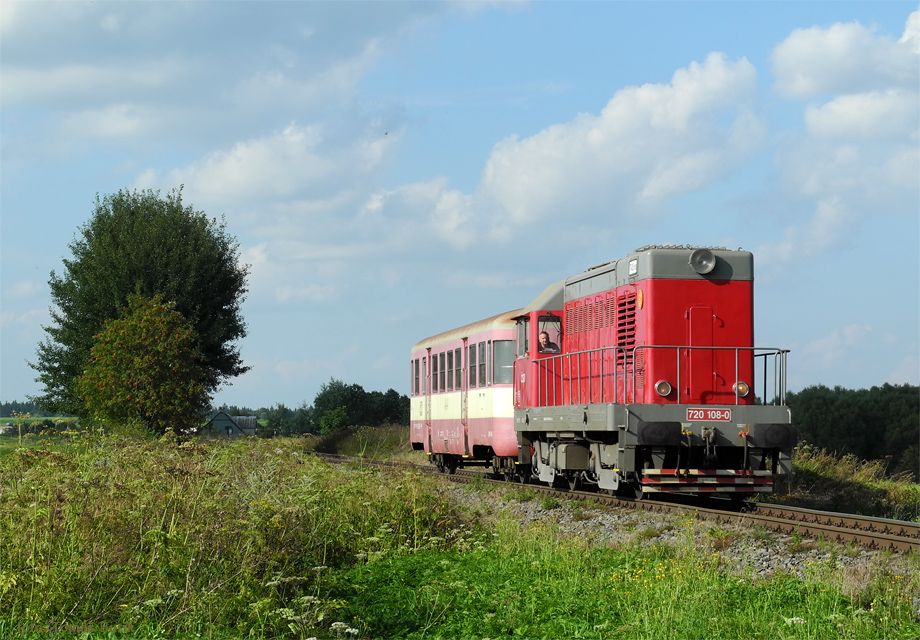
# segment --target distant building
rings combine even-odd
[[[216,411],[201,429],[200,434],[204,436],[219,437],[230,437],[255,436],[258,428],[257,416],[229,416],[225,411]]]

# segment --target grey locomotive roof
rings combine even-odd
[[[565,279],[565,300],[570,300],[649,278],[673,279],[730,280],[753,280],[753,257],[751,253],[740,249],[732,250],[721,247],[705,247],[682,245],[647,245],[620,259],[594,266],[579,274]],[[710,273],[700,274],[690,264],[690,254],[699,249],[707,249],[715,258],[715,265]]]
[[[564,290],[565,280],[561,280],[550,285],[545,289],[526,306],[521,311],[522,314],[538,310],[562,310],[564,302]]]

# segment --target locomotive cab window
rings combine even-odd
[[[556,316],[550,316],[540,316],[538,320],[537,349],[539,353],[561,353],[562,340],[561,319]]]

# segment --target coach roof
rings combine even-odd
[[[516,323],[514,319],[522,313],[522,308],[508,311],[434,335],[419,341],[412,348],[412,352],[435,346],[445,342],[456,341],[466,337],[496,329],[512,329]]]

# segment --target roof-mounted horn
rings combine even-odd
[[[706,275],[713,271],[716,265],[716,257],[709,249],[699,248],[691,252],[689,259],[689,265],[694,271],[701,275]]]

